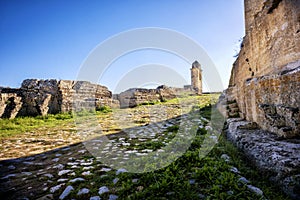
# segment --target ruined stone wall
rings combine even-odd
[[[243,41],[239,55],[233,66],[229,85],[226,96],[228,101],[236,101],[240,111],[240,116],[257,123],[262,128],[274,132],[283,137],[292,137],[300,135],[300,118],[299,114],[300,100],[300,80],[299,76],[300,56],[300,0],[245,0],[245,14],[246,34]]]
[[[107,87],[96,84],[92,84],[86,81],[66,81],[64,80],[59,82],[59,86],[61,97],[62,102],[61,103],[61,112],[65,112],[69,111],[73,108],[78,110],[83,109],[91,109],[105,105],[112,107],[119,107],[119,102],[112,99],[112,93],[107,88]]]
[[[19,90],[18,94],[21,98],[22,105],[17,115],[20,116],[33,116],[51,114],[58,113],[60,110],[58,102],[60,97],[59,96],[58,80],[43,80],[31,79],[27,79],[23,81],[23,82]]]
[[[16,116],[22,105],[21,97],[18,95],[18,91],[17,90],[2,88],[0,92],[0,116],[6,118],[13,118]],[[1,92],[3,91],[4,93]]]
[[[119,102],[112,99],[112,94],[106,87],[84,81],[54,80],[55,79],[48,80],[28,79],[23,81],[21,88],[18,89],[2,88],[0,92],[0,117],[5,118],[13,118],[17,116],[33,116],[50,114],[54,114],[62,112],[67,112],[75,110],[88,109],[93,109],[100,106],[107,105],[111,107],[119,107]]]
[[[133,88],[125,91],[119,94],[114,97],[116,99],[120,102],[120,106],[121,108],[134,107],[141,104],[155,102],[161,102],[167,100],[172,99],[176,97],[176,91],[173,89],[166,86],[160,86],[156,89],[155,89]]]

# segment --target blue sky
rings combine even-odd
[[[159,1],[137,0],[120,1],[113,0],[107,1],[103,0],[93,1],[66,0],[62,1],[54,0],[0,0],[0,86],[19,87],[23,79],[30,78],[46,79],[50,78],[61,79],[76,79],[81,65],[95,47],[107,39],[121,32],[136,28],[151,27],[157,27],[175,30],[191,38],[203,47],[216,65],[225,87],[227,86],[232,65],[239,41],[244,35],[244,21],[243,0],[215,0],[211,1],[201,0],[163,0]],[[120,79],[138,66],[150,63],[157,63],[169,66],[182,75],[186,81],[190,81],[190,65],[178,57],[159,51],[146,50],[125,55],[112,64],[106,74],[98,81],[114,92],[118,92],[116,88]]]

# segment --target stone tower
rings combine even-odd
[[[202,93],[202,73],[201,66],[198,61],[196,61],[192,63],[191,74],[191,85],[192,91],[194,91],[197,95],[201,95]]]

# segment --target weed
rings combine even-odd
[[[179,126],[177,125],[173,125],[175,126],[171,126],[167,128],[167,131],[170,132],[177,132],[179,130]]]

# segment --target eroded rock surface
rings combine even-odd
[[[115,96],[116,99],[119,100],[121,108],[135,107],[136,106],[141,104],[148,103],[160,102],[171,99],[176,98],[176,91],[173,89],[163,85],[155,89],[134,88],[133,88],[123,92]]]
[[[300,27],[299,19],[300,7],[300,0],[245,0],[245,24],[246,34],[241,45],[241,50],[236,61],[233,65],[229,86],[226,92],[227,101],[236,101],[239,108],[239,115],[247,120],[256,122],[262,129],[270,131],[282,137],[290,138],[300,136],[300,114],[299,110],[300,104]]]
[[[107,88],[107,87],[85,81],[80,81],[58,80],[53,79],[47,80],[27,79],[22,82],[21,88],[17,89],[5,88],[1,88],[0,93],[0,117],[5,118],[13,118],[17,116],[33,116],[50,114],[54,114],[62,112],[69,112],[74,110],[87,109],[94,109],[101,106],[119,107],[119,102],[112,99],[112,93]]]
[[[240,118],[232,118],[227,120],[227,137],[239,148],[245,153],[248,158],[252,161],[262,170],[272,174],[272,181],[273,181],[281,186],[285,192],[295,199],[299,199],[300,195],[299,191],[300,185],[300,173],[299,169],[300,163],[300,140],[294,139],[283,139],[274,134],[257,128],[257,124],[252,122],[245,121]]]

